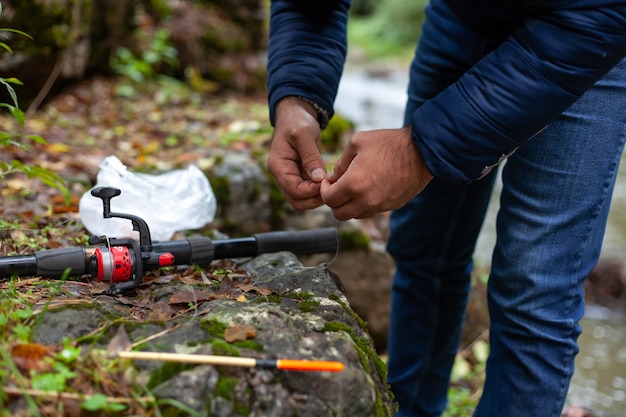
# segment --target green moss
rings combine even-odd
[[[181,363],[169,362],[165,362],[162,366],[156,369],[151,373],[150,378],[147,385],[149,389],[152,389],[171,378],[175,375],[185,370],[190,368],[190,366],[186,364]]]
[[[214,391],[215,395],[232,401],[235,399],[236,387],[239,379],[235,377],[221,376],[218,380]]]
[[[282,297],[278,295],[270,294],[272,295],[264,296],[260,296],[252,300],[256,303],[263,303],[267,302],[269,303],[280,304],[282,299]]]
[[[283,294],[283,297],[293,299],[300,301],[304,301],[309,300],[314,297],[316,296],[316,295],[312,293],[302,292],[292,292],[294,293],[289,293]]]
[[[224,333],[228,325],[224,323],[214,319],[204,320],[200,323],[200,327],[210,335],[218,338],[223,339],[224,337]]]
[[[250,414],[250,408],[248,404],[238,401],[238,394],[237,386],[239,382],[239,378],[231,376],[227,376],[222,373],[216,384],[214,391],[215,395],[226,399],[232,402],[234,410],[236,415],[246,416]],[[250,397],[250,389],[246,388],[243,392],[243,398],[245,399]]]
[[[332,321],[324,325],[323,331],[335,332],[344,331],[353,339],[357,347],[357,353],[364,369],[367,373],[371,373],[371,363],[374,367],[375,372],[379,375],[380,379],[384,384],[387,379],[387,367],[374,350],[370,341],[365,338],[358,336],[350,326],[342,322]],[[375,415],[378,417],[389,417],[393,415],[393,410],[391,410],[383,404],[382,398],[377,391],[375,407]],[[334,300],[339,302],[343,305],[339,300]]]
[[[230,186],[229,179],[224,176],[219,176],[212,173],[205,173],[205,174],[209,180],[212,189],[217,202],[218,200],[222,206],[226,206],[231,199],[230,196]]]
[[[239,402],[234,403],[234,409],[237,414],[238,415],[245,416],[249,416],[250,414],[250,405]],[[244,392],[244,398],[250,398],[250,389],[247,388]]]
[[[211,347],[213,354],[223,356],[241,356],[240,350],[236,347],[230,344],[223,340],[219,339],[216,339],[211,342]]]
[[[254,299],[254,302],[259,303],[268,302],[277,304],[281,304],[282,298],[288,298],[297,301],[299,306],[300,310],[304,312],[310,312],[314,311],[316,307],[320,306],[320,302],[312,299],[315,295],[311,293],[303,293],[298,292],[294,293],[288,293],[281,295],[277,295],[261,296]]]
[[[305,300],[307,301],[302,301],[299,303],[299,307],[302,312],[312,312],[316,310],[316,309],[320,304],[320,302],[316,300]]]
[[[358,229],[352,230],[340,230],[340,244],[342,249],[359,248],[365,248],[369,247],[371,240],[369,236],[365,234],[362,230]]]
[[[259,352],[262,352],[264,349],[263,345],[260,344],[251,340],[245,340],[241,341],[238,341],[233,343],[233,345],[239,348],[248,349]]]
[[[354,130],[354,126],[351,121],[336,113],[330,120],[327,126],[321,134],[321,141],[323,149],[335,152],[340,146],[342,137],[347,133]]]
[[[238,416],[239,415],[246,416],[250,414],[250,407],[246,404],[244,404],[236,402],[234,405],[234,410]]]
[[[269,183],[269,204],[271,212],[271,219],[270,219],[273,229],[278,230],[282,229],[287,215],[287,203],[283,194],[275,180],[267,170],[263,170],[268,179]]]
[[[262,195],[262,190],[260,185],[256,185],[258,186],[253,187],[247,199],[249,204],[251,205],[255,203],[259,200],[261,193]]]
[[[358,349],[364,353],[367,363],[363,363],[364,368],[369,368],[368,362],[369,363],[373,364],[377,374],[379,375],[382,381],[386,381],[387,377],[387,367],[377,354],[372,347],[371,341],[365,338],[358,336],[351,327],[344,323],[335,321],[325,323],[322,331],[335,332],[344,331],[350,336],[355,343]]]
[[[358,324],[360,328],[366,332],[368,332],[368,327],[366,322],[347,305],[343,302],[339,296],[335,294],[330,294],[329,299],[336,302],[341,305],[344,309]]]

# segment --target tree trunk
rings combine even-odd
[[[4,8],[0,21],[0,27],[20,30],[31,36],[32,40],[20,34],[5,32],[4,41],[14,52],[0,55],[0,78],[16,77],[24,84],[15,88],[22,108],[34,103],[40,103],[47,95],[55,93],[69,81],[84,78],[89,71],[106,71],[108,67],[108,57],[112,48],[116,47],[120,41],[132,31],[132,13],[131,0],[5,0],[3,4]],[[6,103],[6,90],[1,100]]]
[[[189,74],[209,80],[219,88],[257,91],[265,87],[265,68],[263,54],[266,46],[265,23],[265,4],[263,0],[163,0],[159,2],[144,0],[4,0],[0,27],[15,29],[25,32],[33,38],[10,32],[0,33],[0,41],[5,43],[14,51],[0,53],[0,78],[16,77],[24,84],[15,87],[22,110],[29,106],[36,107],[47,97],[54,95],[70,82],[82,79],[89,75],[111,73],[109,62],[118,47],[125,46],[132,50],[141,51],[142,46],[134,35],[137,21],[147,34],[159,27],[165,27],[171,34],[170,40],[179,52],[179,70],[175,75],[183,78]],[[4,88],[1,92],[0,102],[11,101]]]

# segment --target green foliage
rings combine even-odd
[[[24,36],[30,39],[32,39],[32,37],[26,33],[22,31],[16,29],[6,28],[0,28],[0,32],[10,32],[19,34]],[[11,53],[13,52],[9,45],[5,42],[0,42],[0,48],[4,48],[7,52]],[[1,6],[0,8],[0,13],[1,11]]]
[[[81,404],[81,408],[89,411],[94,412],[100,411],[106,413],[113,413],[123,411],[127,408],[122,404],[114,403],[110,402],[108,397],[102,394],[96,394],[84,400]]]
[[[350,14],[357,16],[366,16],[372,14],[375,10],[376,6],[378,2],[375,0],[353,0],[351,3]]]
[[[132,83],[128,84],[122,84],[118,89],[117,93],[123,96],[132,96],[136,93],[135,86],[149,80],[155,80],[159,78],[159,75],[165,73],[167,68],[172,68],[178,66],[178,52],[170,41],[170,33],[165,29],[158,29],[147,43],[146,49],[140,52],[138,56],[127,48],[121,47],[116,50],[116,54],[111,61],[111,67],[117,74],[128,79]],[[145,33],[139,33],[139,36],[144,37],[149,36]]]
[[[28,342],[30,338],[30,323],[33,313],[31,307],[26,304],[23,296],[17,291],[16,282],[12,279],[8,284],[6,289],[0,290],[0,340],[5,341],[10,343],[19,341],[24,342]]]
[[[405,61],[411,58],[418,38],[421,33],[421,26],[424,20],[424,7],[427,1],[423,0],[416,2],[407,2],[403,0],[390,0],[383,2],[377,2],[372,13],[366,16],[358,16],[355,12],[350,21],[348,32],[349,45],[360,47],[370,58],[393,58]]]
[[[43,2],[39,0],[22,0],[15,2],[18,11],[10,19],[12,26],[19,28],[23,31],[30,34],[34,34],[38,44],[29,43],[25,37],[14,38],[15,47],[28,56],[48,56],[66,47],[73,37],[71,34],[70,27],[67,23],[69,14],[68,8],[60,5],[50,4],[51,2]],[[41,45],[47,45],[47,48],[41,48]],[[13,32],[24,34],[14,30],[10,30]]]
[[[448,405],[442,417],[471,417],[478,401],[476,400],[469,389],[452,387],[448,393]]]
[[[342,137],[347,133],[354,131],[354,126],[352,122],[339,114],[335,113],[329,122],[326,128],[321,132],[321,141],[324,149],[330,151],[336,151],[341,144]]]
[[[40,180],[48,186],[59,189],[65,196],[67,201],[69,201],[69,192],[65,186],[64,181],[59,175],[49,170],[42,167],[27,165],[15,159],[8,162],[0,161],[0,181],[15,172],[21,172],[26,174],[30,178],[36,178]],[[25,116],[23,111],[19,107],[18,98],[13,86],[22,84],[18,79],[13,77],[5,78],[0,77],[0,83],[7,91],[11,99],[11,103],[0,103],[0,109],[6,109],[17,122],[23,127],[25,122]],[[29,149],[32,142],[42,144],[46,143],[45,139],[37,135],[23,135],[19,133],[0,131],[0,148],[7,148],[10,146]],[[0,28],[0,32],[11,32],[23,35],[32,39],[29,35],[21,31],[7,28]],[[0,48],[4,49],[7,53],[12,53],[12,49],[5,42],[0,42]]]
[[[340,243],[342,248],[347,248],[351,249],[360,248],[368,248],[371,241],[370,237],[360,229],[356,229],[349,230],[342,230],[340,233]]]

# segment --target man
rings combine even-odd
[[[349,1],[274,0],[271,7],[268,78],[270,117],[275,129],[267,165],[289,202],[299,210],[327,204],[337,219],[363,218],[380,211],[393,210],[388,248],[397,265],[393,286],[389,346],[389,381],[399,406],[398,416],[439,416],[445,408],[450,372],[459,342],[469,288],[473,249],[485,214],[497,166],[506,159],[502,172],[503,188],[488,290],[490,314],[490,351],[483,394],[474,415],[478,417],[560,417],[573,369],[584,306],[582,284],[599,257],[613,187],[626,134],[626,0],[431,0],[426,9],[426,20],[411,68],[404,127],[356,133],[329,174],[320,155],[320,132],[330,116],[346,53],[345,32]]]

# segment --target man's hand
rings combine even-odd
[[[351,218],[365,218],[379,212],[400,208],[423,190],[433,177],[430,173],[421,154],[413,141],[410,126],[402,129],[390,129],[359,132],[354,135],[331,172],[322,182],[320,191],[322,199],[332,210],[335,217],[339,220],[347,220]]]
[[[321,133],[316,112],[311,105],[295,97],[286,97],[279,101],[276,107],[276,118],[275,129],[269,154],[267,166],[270,173],[274,176],[286,199],[294,208],[302,210],[315,208],[323,204],[320,194],[320,185],[326,174],[326,168],[320,152],[321,144]]]

